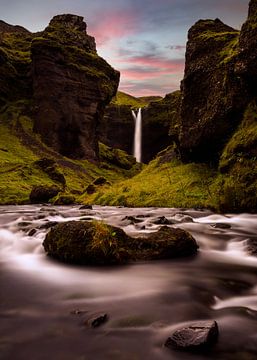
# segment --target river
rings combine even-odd
[[[245,247],[248,239],[257,237],[257,215],[244,214],[236,215],[219,215],[206,211],[160,208],[123,208],[94,206],[92,210],[82,210],[77,206],[32,206],[0,206],[0,283],[1,287],[0,310],[0,360],[13,360],[136,360],[197,359],[252,360],[257,358],[257,258],[247,254]],[[177,260],[147,262],[118,267],[76,267],[54,261],[45,255],[42,245],[48,223],[84,219],[98,219],[123,228],[128,234],[133,235],[155,231],[162,225],[153,224],[160,215],[175,221],[175,226],[189,231],[196,239],[200,247],[197,257]],[[178,328],[191,322],[205,319],[213,319],[217,321],[220,333],[218,342],[209,353],[194,355],[171,350],[163,346],[166,339]],[[108,322],[97,328],[88,327],[88,319],[94,315],[103,312],[109,314]],[[131,225],[126,216],[135,216],[140,222]],[[33,236],[27,235],[31,229],[37,230]]]

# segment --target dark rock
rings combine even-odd
[[[143,221],[142,219],[137,219],[136,217],[132,216],[124,216],[126,217],[122,218],[122,221],[127,221],[131,224],[139,223]]]
[[[85,190],[86,193],[90,195],[91,194],[95,193],[96,191],[96,187],[92,184],[90,184],[90,186],[89,184]]]
[[[39,226],[39,229],[48,229],[53,227],[57,225],[59,223],[55,221],[48,221],[48,222]]]
[[[194,221],[192,217],[184,214],[177,213],[174,217],[175,221],[177,221],[181,223],[183,223],[194,222]]]
[[[129,154],[133,154],[134,130],[134,122],[132,114],[130,105],[120,105],[110,104],[105,111],[103,120],[100,125],[99,132],[100,130],[100,138],[101,142],[112,148],[121,149],[125,151]]]
[[[213,345],[217,342],[219,332],[218,330],[218,326],[216,321],[200,321],[202,322],[193,323],[186,327],[177,330],[173,333],[171,337],[169,337],[165,343],[166,347],[178,350],[193,352],[199,352],[207,350]]]
[[[225,229],[230,229],[231,227],[231,225],[226,223],[214,223],[216,224],[212,224],[210,225],[214,228]]]
[[[19,221],[18,226],[23,228],[26,227],[30,226],[31,224],[31,222],[23,221],[21,222],[20,223]]]
[[[257,238],[251,238],[247,240],[247,244],[246,247],[248,253],[253,256],[257,256]]]
[[[178,112],[180,101],[180,90],[166,95],[162,100],[152,102],[146,107],[142,109],[142,132],[144,135],[142,139],[142,162],[147,163],[151,160],[161,151],[168,147],[172,142],[178,138]]]
[[[166,148],[171,142],[175,132],[178,127],[172,126],[173,131],[172,136],[169,136],[171,121],[174,126],[174,121],[179,99],[179,92],[174,92],[174,93],[166,95],[164,99],[152,99],[155,101],[150,101],[149,105],[142,109],[142,130],[144,134],[142,144],[142,161],[147,163],[155,157],[157,153]],[[132,105],[120,105],[113,103],[106,108],[104,120],[100,127],[100,134],[101,141],[111,147],[125,150],[128,154],[133,154],[134,136],[134,132],[135,126],[132,114]]]
[[[36,229],[32,229],[28,232],[28,236],[32,236],[38,231]]]
[[[216,19],[217,20],[200,20],[189,30],[186,54],[185,76],[181,84],[182,97],[180,114],[181,118],[181,125],[178,145],[183,161],[201,161],[217,163],[220,153],[226,142],[238,125],[242,117],[243,112],[249,100],[248,90],[244,81],[235,73],[234,69],[239,49],[238,46],[239,32]]]
[[[109,317],[108,316],[106,313],[101,313],[103,314],[98,314],[92,317],[86,321],[86,325],[87,324],[93,328],[99,327],[101,325],[107,322]]]
[[[74,221],[61,223],[50,230],[43,243],[44,248],[47,253],[53,257],[67,262],[81,264],[102,265],[120,263],[127,260],[127,253],[124,252],[123,248],[129,239],[129,238],[121,229],[110,226],[100,222]]]
[[[121,229],[100,222],[72,221],[59,224],[53,227],[47,235],[43,243],[43,246],[47,254],[62,261],[79,264],[92,265],[102,265],[127,263],[129,261],[174,258],[184,256],[188,256],[196,254],[198,246],[194,238],[184,230],[180,229],[169,228],[165,226],[158,231],[149,235],[148,237],[140,238],[131,238]]]
[[[43,203],[47,202],[54,197],[58,195],[58,194],[61,190],[58,187],[54,186],[45,186],[41,185],[43,186],[34,186],[30,194],[30,202],[33,203]]]
[[[79,210],[92,210],[92,208],[93,210],[92,205],[84,205],[80,207]]]
[[[92,160],[98,160],[98,136],[97,127],[102,118],[104,109],[116,92],[119,81],[119,73],[112,68],[107,62],[97,55],[94,38],[88,35],[86,31],[87,26],[82,17],[69,14],[55,16],[39,37],[34,38],[31,47],[32,71],[35,108],[35,120],[34,131],[40,134],[43,141],[61,154],[73,158],[86,158]]]
[[[64,195],[59,195],[57,199],[55,200],[54,205],[71,205],[75,203],[75,197],[71,195],[67,194],[62,194]]]
[[[138,248],[137,255],[136,255],[138,259],[146,260],[153,259],[164,259],[195,255],[197,252],[198,246],[194,238],[187,232],[181,229],[177,228],[173,228],[166,226],[162,226],[158,231],[151,234],[144,238],[137,238],[134,245]]]
[[[173,220],[169,220],[164,216],[160,216],[162,217],[159,217],[153,221],[154,224],[167,225],[169,225],[177,223],[177,222]]]
[[[64,176],[57,168],[57,164],[54,160],[46,158],[42,158],[34,162],[34,164],[47,174],[52,180],[58,182],[64,186],[66,184],[66,180]]]
[[[99,178],[95,179],[93,183],[95,184],[93,185],[101,185],[106,184],[107,180],[103,177],[97,177]]]

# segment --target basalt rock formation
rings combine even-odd
[[[147,163],[155,157],[157,153],[169,146],[170,142],[178,137],[175,134],[178,128],[175,122],[176,115],[177,109],[180,99],[180,93],[181,92],[178,91],[168,94],[161,100],[155,102],[151,102],[148,106],[142,109],[142,119],[143,117],[142,128],[143,137],[142,142],[142,158],[143,162]],[[170,128],[172,128],[172,135],[170,132]]]
[[[218,163],[221,153],[238,126],[242,123],[243,115],[250,102],[256,97],[257,73],[256,67],[257,53],[257,0],[251,0],[249,7],[249,13],[247,21],[243,25],[240,32],[222,23],[219,19],[213,20],[200,20],[189,30],[186,54],[185,76],[181,84],[182,99],[180,110],[181,124],[178,144],[183,161],[190,161]]]
[[[147,163],[155,157],[157,153],[166,148],[170,143],[173,138],[174,132],[179,128],[176,126],[172,126],[172,138],[169,133],[171,122],[177,112],[178,102],[180,92],[177,91],[171,94],[167,94],[163,99],[159,97],[133,98],[128,95],[123,93],[123,97],[121,98],[120,102],[114,101],[106,108],[104,119],[100,125],[100,138],[102,142],[114,148],[118,148],[124,150],[130,154],[133,154],[134,130],[135,126],[132,114],[132,109],[137,109],[142,106],[142,162]]]
[[[186,161],[208,161],[217,162],[222,149],[241,119],[243,111],[247,103],[249,96],[243,79],[235,73],[235,67],[238,50],[239,32],[221,22],[217,19],[215,20],[200,20],[189,30],[186,56],[185,75],[181,85],[181,90],[183,95],[181,105],[181,124],[179,144],[182,159]]]
[[[87,25],[80,16],[66,14],[55,16],[51,21],[49,25],[43,32],[34,34],[21,27],[0,22],[0,107],[12,101],[21,101],[28,100],[34,102],[30,107],[30,113],[34,120],[34,132],[39,133],[43,141],[59,153],[68,157],[94,160],[98,160],[98,126],[103,116],[104,108],[116,93],[119,81],[119,72],[115,71],[108,63],[97,54],[94,38],[88,35],[86,31]]]
[[[82,17],[71,15],[60,15],[53,18],[40,37],[34,39],[31,46],[33,83],[33,88],[36,110],[34,131],[41,134],[42,139],[60,153],[69,157],[78,158],[85,158],[94,160],[98,159],[98,139],[97,128],[102,117],[104,109],[116,92],[119,80],[119,74],[104,60],[97,55],[94,38],[86,34],[86,25]]]

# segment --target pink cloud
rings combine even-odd
[[[110,12],[98,13],[95,17],[96,21],[89,23],[89,34],[95,37],[96,41],[98,45],[102,46],[112,39],[119,39],[126,36],[136,33],[138,30],[137,18],[136,14],[131,11],[125,11],[127,12],[111,10]]]

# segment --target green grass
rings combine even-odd
[[[29,117],[24,115],[24,112],[29,103],[25,100],[7,104],[0,114],[0,204],[20,204],[28,202],[31,189],[35,185],[56,185],[60,187],[59,183],[52,180],[47,173],[40,169],[34,162],[41,158],[52,158],[56,163],[56,170],[64,175],[66,180],[65,194],[73,194],[77,201],[87,186],[92,183],[95,179],[101,176],[105,177],[107,182],[111,184],[131,176],[138,170],[135,164],[128,170],[119,166],[109,162],[107,157],[103,157],[99,164],[92,163],[86,160],[73,160],[64,157],[42,143],[40,137],[32,132],[33,126],[33,122]],[[119,149],[118,154],[121,163],[127,165],[131,157]],[[100,144],[100,157],[103,152],[108,152],[105,146]]]
[[[162,98],[158,96],[145,97],[141,97],[137,98],[135,97],[120,91],[118,91],[115,97],[112,99],[111,104],[111,105],[115,105],[119,106],[126,105],[130,106],[133,108],[140,108],[147,106],[150,102],[157,101],[161,100]]]
[[[214,201],[210,192],[209,188],[216,173],[206,165],[200,164],[188,164],[186,165],[176,162],[167,163],[160,165],[156,158],[137,175],[130,179],[116,183],[111,188],[104,187],[95,194],[88,196],[82,195],[83,202],[105,205],[142,206],[183,207],[210,207]]]

